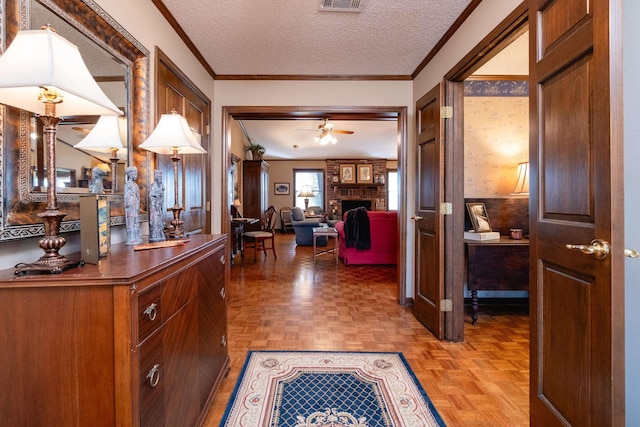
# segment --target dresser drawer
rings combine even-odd
[[[142,342],[160,326],[162,322],[162,313],[161,286],[155,286],[139,294],[138,299],[138,331],[139,337],[138,341]]]
[[[161,330],[149,337],[145,343],[140,346],[140,371],[139,375],[140,393],[140,423],[141,427],[149,426],[150,427],[163,425],[165,417],[164,399],[165,377],[165,372],[163,350],[163,335]]]

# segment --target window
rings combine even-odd
[[[398,211],[398,174],[397,170],[387,170],[387,205],[389,210]]]
[[[324,171],[315,169],[294,169],[294,206],[306,209],[305,200],[308,200],[308,206],[320,206],[324,211]],[[301,197],[297,196],[303,191],[313,193],[313,196]]]

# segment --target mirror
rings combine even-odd
[[[127,114],[127,147],[119,150],[118,171],[130,164],[139,167],[138,183],[141,188],[142,219],[146,221],[146,190],[150,177],[145,171],[151,170],[149,156],[138,147],[147,135],[148,113],[148,51],[92,0],[6,0],[6,21],[2,23],[6,37],[1,46],[7,46],[18,31],[49,23],[63,36],[78,46],[85,61],[98,82],[108,96]],[[0,241],[44,235],[44,226],[37,214],[46,208],[46,195],[41,189],[47,183],[37,180],[46,163],[38,139],[37,122],[28,112],[8,107],[0,107],[0,124],[3,130],[0,134],[0,142],[5,151],[0,158],[1,171],[0,186],[7,192],[0,202]],[[87,170],[99,163],[109,163],[109,154],[83,152],[73,147],[99,117],[66,118],[59,126],[56,161],[59,176],[65,176],[59,182],[69,181],[58,194],[58,204],[61,211],[67,214],[61,226],[62,232],[79,230],[79,197],[81,180],[87,179]],[[111,202],[111,225],[124,225],[123,196],[117,192],[109,195]],[[75,174],[75,187],[72,181]]]

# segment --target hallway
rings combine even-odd
[[[465,343],[441,342],[434,338],[414,317],[410,308],[397,305],[396,266],[352,266],[338,265],[327,255],[320,256],[314,266],[311,247],[296,246],[293,234],[278,233],[276,237],[277,260],[270,254],[254,263],[251,249],[242,263],[238,255],[232,269],[227,293],[228,309],[228,344],[232,368],[217,394],[204,425],[210,427],[217,426],[231,394],[248,350],[326,350],[402,352],[435,406],[448,426],[527,426],[529,422],[529,317],[520,313],[493,312],[480,310],[478,325],[471,325],[469,315],[465,321]]]

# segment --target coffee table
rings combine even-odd
[[[331,254],[336,259],[336,263],[338,263],[338,257],[337,252],[339,245],[339,236],[337,232],[334,227],[313,227],[313,260],[315,265],[316,257],[322,254]],[[329,240],[333,240],[333,247],[325,249],[317,250],[317,246],[316,242],[318,237],[323,237],[327,237],[327,245],[329,245]]]

